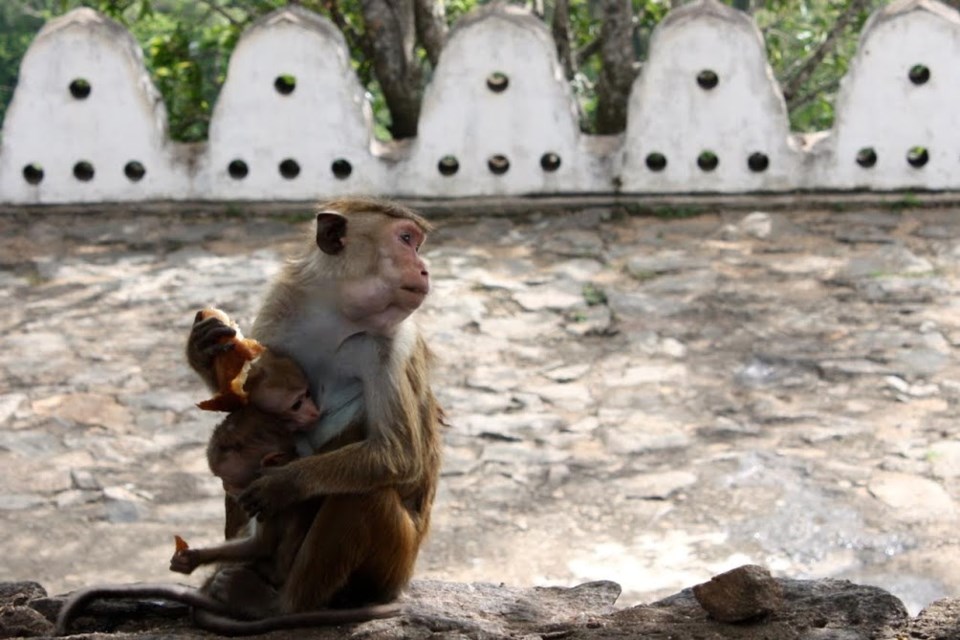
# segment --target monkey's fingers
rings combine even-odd
[[[235,337],[237,333],[235,329],[225,324],[219,319],[214,317],[210,317],[195,323],[191,330],[190,340],[197,349],[206,350],[216,345],[223,339]]]
[[[191,549],[177,550],[173,555],[170,561],[170,565],[169,569],[172,571],[189,575],[200,565],[200,560],[195,550]]]
[[[274,499],[270,497],[271,493],[261,486],[256,482],[243,492],[237,499],[240,505],[251,518],[256,518],[261,521],[276,514],[282,507],[280,498]]]
[[[252,493],[250,489],[249,489],[237,498],[237,501],[250,518],[256,517],[264,511],[265,505],[262,501],[261,497]]]
[[[171,560],[169,568],[170,571],[181,573],[187,575],[191,574],[196,567],[188,563],[186,565],[175,558]]]

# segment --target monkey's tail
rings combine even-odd
[[[275,616],[256,620],[239,620],[227,614],[213,613],[198,607],[194,608],[194,621],[197,627],[225,636],[236,636],[260,634],[278,630],[356,623],[399,616],[402,612],[402,606],[394,603],[346,609],[329,609]]]
[[[156,599],[169,600],[226,616],[231,614],[226,605],[192,587],[170,583],[137,583],[135,584],[105,585],[94,586],[74,591],[66,600],[58,615],[55,632],[57,636],[67,635],[70,623],[90,602],[100,599]]]

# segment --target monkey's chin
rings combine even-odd
[[[429,287],[402,287],[396,296],[395,305],[412,313],[412,312],[421,306],[425,299],[429,291]]]

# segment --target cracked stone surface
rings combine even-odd
[[[960,540],[956,534],[960,485],[960,369],[954,356],[960,341],[960,212],[953,209],[765,212],[718,211],[676,220],[594,209],[505,217],[433,216],[441,227],[425,248],[436,286],[419,318],[440,359],[435,386],[449,414],[444,471],[431,536],[419,559],[419,579],[504,583],[520,588],[613,579],[624,588],[619,604],[648,603],[745,563],[763,565],[776,576],[847,579],[884,588],[901,599],[913,615],[938,598],[960,592]],[[13,214],[0,217],[0,535],[6,541],[0,571],[5,580],[37,580],[53,595],[91,583],[171,579],[167,566],[176,533],[198,546],[220,539],[222,522],[221,487],[206,468],[203,446],[217,418],[193,408],[204,392],[181,354],[196,309],[215,303],[249,328],[268,282],[311,225],[305,216],[140,215],[128,213]]]

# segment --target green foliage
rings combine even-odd
[[[171,138],[181,141],[205,140],[214,102],[225,79],[229,57],[243,31],[256,19],[289,3],[285,0],[3,0],[0,4],[0,120],[11,98],[22,56],[44,21],[80,6],[91,6],[125,25],[141,43],[147,66],[164,98],[168,110]],[[751,7],[765,38],[768,57],[777,78],[785,85],[801,65],[821,44],[850,3],[842,0],[741,0],[725,0],[741,10]],[[835,95],[856,47],[856,39],[869,13],[883,1],[873,0],[848,24],[834,46],[798,90],[790,109],[791,126],[798,131],[821,130],[833,125]],[[341,30],[351,50],[354,69],[368,92],[375,117],[375,132],[378,138],[389,139],[390,115],[364,46],[364,27],[359,0],[299,0],[300,6],[330,18]],[[595,85],[602,65],[596,44],[602,27],[599,0],[570,0],[572,49],[579,53],[576,74],[571,83],[581,111],[583,130],[592,132],[596,102]],[[670,8],[668,0],[631,0],[634,13],[634,49],[639,62],[646,58],[652,32]],[[449,0],[444,4],[448,25],[487,0]],[[545,0],[545,20],[552,20],[554,2]],[[421,50],[424,79],[429,80],[431,70]]]
[[[592,283],[588,283],[583,286],[582,293],[585,303],[589,306],[605,305],[608,301],[606,293],[601,287]]]
[[[44,14],[37,12],[25,12],[15,3],[0,3],[0,121],[12,97],[18,75],[19,63],[27,49],[35,34],[42,26],[45,20]]]
[[[799,67],[821,44],[841,16],[852,4],[847,0],[764,0],[753,14],[764,35],[768,59],[778,80],[784,86]],[[828,129],[833,123],[835,102],[840,83],[856,50],[858,37],[870,13],[884,4],[885,0],[872,0],[866,4],[866,9],[857,13],[841,33],[836,42],[808,79],[800,86],[790,112],[791,127],[797,131],[809,132]]]

